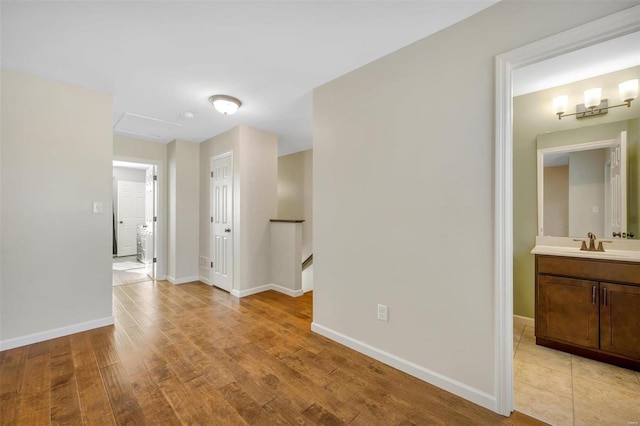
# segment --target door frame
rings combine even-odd
[[[508,416],[513,410],[513,126],[513,91],[512,87],[513,70],[528,65],[635,32],[640,31],[640,6],[635,6],[619,12],[496,56],[495,61],[495,119],[494,232],[494,303],[496,307],[494,317],[495,355],[494,363],[496,398],[496,412]]]
[[[229,157],[231,166],[231,195],[232,199],[231,206],[232,212],[231,217],[232,229],[231,248],[232,258],[231,275],[232,273],[230,293],[236,290],[236,274],[237,270],[236,266],[238,261],[238,252],[237,248],[239,243],[239,226],[237,212],[236,188],[237,184],[235,177],[235,169],[233,151],[229,151],[222,154],[210,157],[209,164],[209,210],[209,217],[213,217],[214,209],[213,178],[212,179],[213,167],[213,163],[217,160]],[[213,223],[209,221],[209,265],[210,267],[214,251]],[[214,286],[213,279],[213,268],[209,267],[209,285]]]
[[[157,166],[158,178],[157,193],[158,207],[157,216],[158,218],[157,235],[154,235],[154,253],[157,260],[156,265],[156,275],[155,280],[166,280],[166,269],[167,265],[166,258],[166,229],[167,207],[166,192],[167,188],[166,175],[164,161],[152,160],[144,158],[123,156],[114,155],[112,160],[136,163],[145,164],[152,166]]]

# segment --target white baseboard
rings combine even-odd
[[[302,289],[294,290],[274,284],[269,284],[273,287],[271,289],[287,295],[291,297],[298,297],[304,294],[304,293]]]
[[[199,275],[199,281],[200,281],[206,284],[211,286],[212,284],[210,282],[209,278],[207,278],[201,275],[200,277]]]
[[[265,285],[256,287],[244,290],[238,290],[234,289],[230,291],[232,295],[240,298],[270,290],[274,290],[292,297],[300,297],[303,293],[302,289],[297,290],[293,290],[274,284],[267,284]]]
[[[114,316],[102,318],[72,325],[36,333],[20,337],[0,341],[0,351],[11,349],[36,343],[81,332],[114,324]]]
[[[513,320],[514,328],[526,326],[534,327],[535,329],[535,320],[532,318],[517,315],[513,315]]]
[[[187,277],[177,279],[174,277],[167,275],[166,277],[169,282],[175,285],[198,281],[201,279],[197,276]]]
[[[397,356],[386,352],[323,326],[312,321],[311,330],[323,336],[335,341],[393,367],[463,398],[490,410],[496,411],[497,405],[497,401],[495,396],[474,388]]]

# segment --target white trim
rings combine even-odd
[[[230,293],[234,296],[240,298],[263,292],[267,291],[272,290],[282,293],[291,297],[298,297],[304,294],[302,289],[297,290],[293,290],[274,284],[266,284],[266,285],[255,287],[248,289],[244,290],[240,290],[233,289]]]
[[[535,322],[534,318],[525,317],[523,316],[513,314],[513,322],[514,328],[519,327],[527,326],[531,327],[535,327]]]
[[[596,149],[608,148],[613,146],[617,143],[617,139],[608,139],[610,140],[595,141],[569,145],[545,148],[541,148],[537,150],[537,206],[538,214],[537,235],[542,236],[544,235],[544,154],[551,154],[573,152],[577,152]]]
[[[319,334],[384,363],[431,384],[477,404],[485,408],[495,411],[496,401],[494,396],[421,366],[350,337],[312,321],[311,330]]]
[[[88,321],[54,329],[36,333],[20,337],[0,341],[0,351],[11,349],[36,343],[73,334],[114,324],[114,316],[110,316],[104,318]]]
[[[166,278],[169,282],[175,285],[200,281],[200,277],[199,276],[195,276],[180,278],[177,279],[174,277],[167,275]]]
[[[496,60],[495,161],[495,217],[494,272],[495,280],[494,293],[496,310],[495,315],[495,356],[496,412],[508,416],[513,409],[513,296],[513,159],[512,154],[513,138],[512,70],[628,34],[640,31],[640,6],[635,6],[625,10],[497,56]]]
[[[278,292],[282,293],[291,297],[298,297],[304,294],[303,290],[302,289],[294,290],[274,284],[270,284],[272,288],[271,289]]]
[[[210,286],[212,285],[209,279],[204,276],[200,275],[198,280]]]

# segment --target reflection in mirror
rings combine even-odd
[[[538,136],[538,235],[569,237],[585,237],[589,231],[601,238],[611,238],[615,235],[633,234],[637,239],[638,181],[638,143],[634,125],[630,127],[632,140],[628,141],[627,130],[619,130],[628,126],[624,121],[624,126],[611,126],[604,131],[595,128],[587,135],[617,135],[610,139],[584,141],[590,138],[584,134],[570,135],[570,131],[559,132]],[[611,127],[616,127],[613,133]]]

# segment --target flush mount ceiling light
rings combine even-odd
[[[209,100],[217,111],[225,115],[229,115],[235,113],[241,105],[241,101],[235,97],[224,95],[214,95],[209,98]]]
[[[577,119],[599,115],[607,113],[609,109],[624,106],[630,107],[632,101],[638,97],[638,79],[634,79],[623,82],[618,85],[620,97],[623,103],[611,106],[608,105],[608,99],[601,99],[602,89],[598,88],[591,89],[584,92],[584,103],[576,105],[576,112],[571,114],[566,114],[568,103],[568,96],[564,95],[553,98],[553,110],[559,119],[575,115]]]

